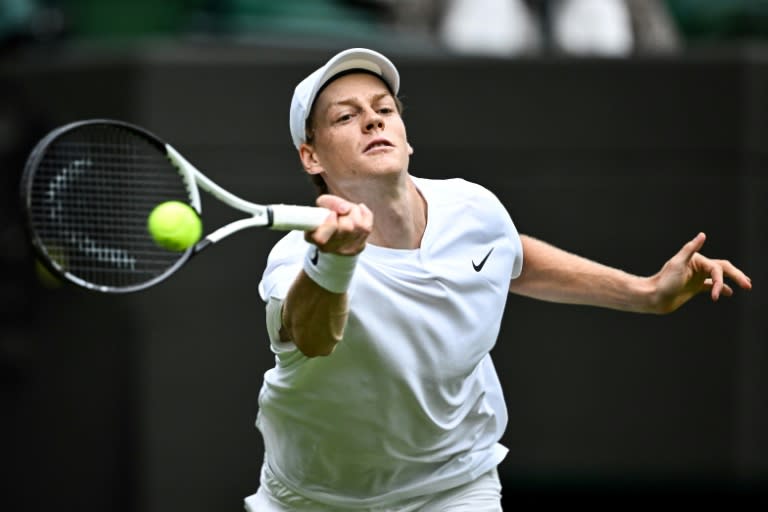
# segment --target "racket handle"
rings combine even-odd
[[[297,230],[310,231],[322,224],[331,212],[327,208],[304,206],[277,204],[270,206],[272,223],[270,225],[271,229],[286,231]]]

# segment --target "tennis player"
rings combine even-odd
[[[463,179],[431,180],[409,174],[410,147],[397,96],[400,78],[397,69],[385,56],[367,49],[352,49],[339,53],[297,85],[290,108],[290,132],[304,168],[322,191],[316,203],[333,211],[322,226],[309,233],[290,232],[271,251],[259,290],[266,305],[268,334],[277,364],[265,374],[257,423],[266,445],[258,492],[244,500],[246,509],[253,512],[356,511],[488,512],[501,510],[501,486],[496,468],[508,451],[499,443],[507,423],[506,406],[490,352],[496,342],[508,292],[548,301],[589,305],[643,313],[669,313],[704,291],[715,301],[734,292],[726,280],[750,290],[751,280],[728,261],[709,259],[698,252],[706,239],[703,233],[691,239],[652,277],[638,277],[569,253],[518,232],[507,211],[491,191]]]

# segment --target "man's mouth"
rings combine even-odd
[[[364,153],[377,149],[382,148],[395,147],[392,143],[385,139],[381,138],[371,141],[364,149]]]

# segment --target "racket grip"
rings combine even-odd
[[[331,212],[327,208],[304,206],[277,204],[270,206],[272,223],[270,225],[271,229],[286,231],[297,230],[310,231],[322,224]]]

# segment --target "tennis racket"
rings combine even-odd
[[[37,143],[26,162],[21,182],[21,194],[32,244],[47,267],[66,281],[87,289],[109,293],[136,292],[159,283],[181,268],[189,259],[211,245],[245,228],[264,227],[280,230],[312,230],[324,221],[330,211],[323,208],[277,204],[267,205],[254,204],[238,197],[219,186],[192,165],[175,149],[147,130],[125,122],[105,119],[94,119],[74,122],[55,129]],[[195,245],[182,252],[169,251],[157,245],[147,230],[147,218],[153,208],[163,202],[173,200],[186,202],[202,215],[199,187],[229,206],[250,215],[225,225],[206,235]]]

